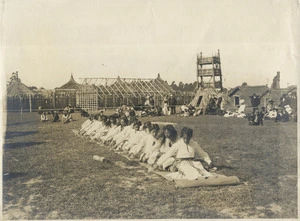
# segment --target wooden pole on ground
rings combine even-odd
[[[22,100],[21,96],[19,96],[20,102],[20,119],[22,122],[23,118],[23,113]]]
[[[29,100],[30,112],[32,112],[32,102],[31,95],[29,95]]]
[[[22,122],[23,119],[23,107],[21,107],[20,112],[20,118]]]

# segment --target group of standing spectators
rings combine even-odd
[[[176,109],[177,101],[175,97],[171,94],[170,96],[166,96],[163,101],[163,115],[171,115],[176,114]]]
[[[193,129],[184,126],[179,135],[174,125],[166,125],[161,128],[158,124],[148,121],[143,123],[134,117],[121,117],[100,115],[98,116],[92,116],[81,125],[78,135],[92,140],[100,144],[100,147],[104,147],[121,154],[129,158],[138,160],[141,162],[151,165],[154,170],[171,171],[170,176],[177,179],[197,180],[199,178],[208,178],[214,175],[208,171],[213,168],[215,169],[209,156],[200,146],[197,142],[193,140]]]
[[[172,95],[167,95],[164,97],[162,106],[155,105],[155,102],[153,96],[147,96],[145,101],[144,104],[145,108],[150,115],[159,115],[157,116],[164,115],[169,115],[176,114],[176,109],[177,101],[175,97],[171,94]]]

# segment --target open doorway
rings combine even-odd
[[[203,96],[199,96],[198,99],[196,106],[196,107],[200,107],[199,106],[201,103]]]
[[[240,104],[240,97],[236,96],[235,95],[234,100],[235,104],[234,102],[235,106],[241,105]]]

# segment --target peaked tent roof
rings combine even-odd
[[[34,93],[24,84],[19,81],[14,81],[8,86],[7,87],[7,95],[8,97],[19,96],[30,95],[34,95]]]
[[[218,92],[213,88],[200,88],[196,91],[194,99],[190,102],[190,106],[191,105],[194,107],[200,107],[198,108],[206,109],[207,104],[208,105],[210,98],[214,97],[212,96],[221,97],[222,95],[222,94]],[[198,101],[200,96],[202,96],[201,102],[198,105]]]
[[[55,89],[58,90],[56,89],[60,90],[64,90],[77,89],[75,90],[80,89],[81,85],[81,84],[78,83],[74,80],[73,75],[72,73],[70,79],[67,83],[66,83],[60,87]]]

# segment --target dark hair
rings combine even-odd
[[[181,138],[185,135],[187,135],[187,144],[186,142],[187,146],[187,150],[189,153],[188,145],[193,135],[193,129],[185,127],[183,129],[182,127],[181,134]]]
[[[107,121],[108,117],[106,115],[102,115],[101,117],[100,115],[100,121],[103,121],[105,123]]]
[[[105,126],[111,127],[111,121],[108,119],[104,122]]]
[[[151,122],[150,121],[146,121],[143,125],[143,130],[146,130],[144,129],[149,128],[151,131]]]
[[[130,118],[131,117],[135,117],[135,115],[136,115],[134,110],[130,110],[129,113]]]
[[[151,131],[151,132],[155,131],[154,132],[157,137],[158,131],[159,133],[160,128],[158,124],[152,124]]]
[[[139,120],[135,117],[130,117],[129,122],[129,124],[133,124]]]
[[[115,125],[117,121],[116,118],[117,117],[110,117],[110,119],[109,119],[112,125],[113,123]]]
[[[152,131],[158,132],[160,129],[159,125],[157,124],[152,124]]]
[[[143,124],[139,121],[133,123],[133,127],[138,126],[139,127]]]
[[[97,119],[98,120],[100,116],[100,114],[98,113],[94,115],[94,119]]]
[[[122,117],[121,120],[123,120],[126,126],[127,124],[128,126],[128,118],[126,117]]]
[[[120,124],[121,119],[122,118],[118,117],[114,119],[116,119],[116,125],[119,126]]]
[[[185,128],[182,128],[181,133],[181,139],[185,133],[190,139],[193,135],[193,129],[187,127],[183,127]]]
[[[164,144],[166,140],[166,135],[165,137],[164,131],[168,130],[170,133],[170,138],[169,138],[172,142],[176,141],[178,135],[177,131],[174,127],[173,125],[167,125],[163,127],[163,131],[159,137],[160,139],[162,136],[162,140],[161,142],[162,146]]]

